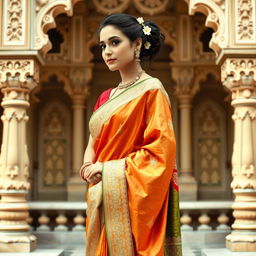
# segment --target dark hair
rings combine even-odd
[[[108,25],[112,25],[118,29],[129,38],[130,42],[134,42],[138,38],[142,38],[142,44],[140,56],[141,60],[147,59],[152,60],[155,56],[160,50],[162,45],[165,38],[156,24],[151,21],[147,20],[144,21],[144,25],[151,28],[151,35],[145,35],[143,31],[143,26],[139,23],[135,17],[128,14],[120,13],[115,13],[117,14],[112,14],[106,17],[101,24],[98,30],[99,34],[102,28]],[[145,49],[144,43],[148,41],[151,45],[149,49]]]

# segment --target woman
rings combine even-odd
[[[174,168],[175,161],[176,145],[168,96],[159,80],[148,75],[141,68],[140,60],[147,58],[152,59],[160,49],[164,37],[157,26],[152,22],[148,21],[125,14],[114,14],[105,18],[100,27],[99,32],[100,45],[102,49],[102,56],[106,64],[111,71],[119,71],[122,80],[117,86],[106,91],[101,94],[95,106],[94,111],[89,123],[90,135],[89,142],[84,155],[84,163],[79,173],[83,179],[90,183],[88,195],[86,256],[130,256],[134,255],[145,256],[181,255],[177,177],[177,172]]]

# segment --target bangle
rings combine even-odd
[[[80,169],[80,176],[83,180],[88,181],[86,180],[88,179],[84,178],[84,174],[86,167],[87,167],[92,164],[92,162],[88,162],[90,161],[83,163],[83,164]]]

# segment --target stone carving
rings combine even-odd
[[[221,169],[220,170],[221,165],[220,160],[221,162],[221,137],[220,126],[221,124],[219,114],[214,107],[214,103],[206,102],[197,110],[199,111],[198,116],[199,120],[198,121],[198,127],[197,142],[199,149],[199,157],[200,161],[199,168],[199,172],[200,180],[202,185],[220,185],[221,177],[220,173]]]
[[[34,60],[29,60],[23,59],[25,60],[0,60],[0,83],[6,81],[8,76],[14,77],[18,75],[19,75],[19,81],[23,83],[27,81],[27,77],[32,76],[33,76],[33,79],[37,82],[39,81],[39,77],[38,66]]]
[[[98,44],[98,38],[97,31],[99,27],[101,21],[99,20],[88,20],[88,25],[86,28],[86,43],[85,54],[85,58],[89,64],[93,59],[93,53],[91,52],[91,48],[96,45]]]
[[[209,1],[199,0],[185,0],[189,5],[189,13],[194,15],[197,11],[202,13],[207,17],[205,25],[214,29],[215,33],[213,33],[212,38],[210,42],[210,46],[215,52],[218,56],[220,49],[226,47],[228,43],[227,42],[228,38],[225,35],[227,27],[226,25],[225,18],[225,1],[223,0],[213,0]]]
[[[170,59],[175,60],[177,60],[178,56],[178,51],[177,38],[177,34],[176,23],[175,19],[169,20],[171,19],[158,19],[160,20],[156,20],[156,22],[159,26],[161,30],[165,36],[165,44],[170,46],[174,49],[173,50],[170,54]]]
[[[70,25],[69,20],[65,15],[64,17],[60,17],[56,18],[58,26],[57,27],[58,32],[60,33],[64,40],[62,44],[61,42],[60,49],[60,53],[50,53],[46,54],[46,60],[48,63],[51,62],[59,62],[68,61],[70,58],[70,50],[71,48],[69,44],[70,42]]]
[[[194,39],[193,42],[194,42],[193,49],[193,58],[196,60],[201,60],[203,59],[212,61],[215,60],[216,57],[214,53],[212,52],[204,52],[203,49],[203,45],[200,39],[201,34],[203,33],[205,29],[205,25],[203,20],[197,17],[194,17],[193,20],[193,27],[192,34]]]
[[[28,120],[26,110],[29,106],[29,93],[36,87],[38,80],[38,63],[32,59],[27,59],[21,60],[0,60],[0,87],[3,94],[2,107],[5,109],[1,118],[3,122],[3,140],[1,148],[0,163],[0,191],[1,202],[0,213],[1,217],[0,228],[4,233],[0,238],[0,251],[5,252],[15,249],[15,251],[30,251],[36,247],[36,237],[29,235],[28,231],[29,227],[26,221],[28,214],[28,208],[25,197],[30,187],[28,170],[29,162],[26,143],[26,124]],[[13,236],[12,233],[20,232],[20,236]]]
[[[81,68],[72,68],[70,71],[70,77],[71,83],[67,84],[64,88],[67,93],[72,97],[75,97],[77,100],[77,95],[83,101],[88,96],[89,92],[89,88],[88,83],[91,81],[92,77],[92,65],[89,65],[88,63],[87,67]]]
[[[29,189],[28,176],[28,167],[29,163],[27,153],[27,148],[24,137],[25,135],[25,125],[28,120],[28,117],[26,113],[26,109],[29,105],[28,101],[29,99],[29,92],[35,88],[38,80],[38,65],[35,61],[30,59],[18,60],[0,60],[0,87],[2,88],[3,98],[2,105],[4,109],[4,112],[1,118],[3,122],[4,130],[3,141],[0,159],[0,165],[2,170],[6,170],[1,175],[0,189]],[[23,154],[19,155],[21,151]]]
[[[256,251],[256,239],[255,235],[256,219],[255,213],[256,189],[256,141],[254,136],[256,129],[256,60],[247,58],[243,59],[227,58],[221,68],[222,74],[222,80],[224,84],[232,93],[232,104],[235,110],[233,115],[234,125],[234,142],[232,160],[232,173],[233,179],[231,185],[232,189],[234,189],[235,199],[234,205],[233,205],[235,221],[232,227],[235,231],[226,237],[227,247],[233,251]]]
[[[23,43],[24,39],[24,31],[23,31],[25,26],[24,21],[24,6],[22,6],[22,0],[9,0],[8,2],[7,0],[8,6],[7,12],[8,14],[7,19],[7,23],[6,36],[6,40],[7,42],[18,43],[18,44]]]
[[[93,2],[98,12],[105,14],[116,13],[121,13],[125,11],[128,7],[130,3],[130,0],[93,0]]]
[[[36,12],[38,13],[42,7],[43,7],[50,1],[48,0],[36,0]]]
[[[223,64],[221,68],[221,78],[222,82],[225,82],[229,76],[232,76],[232,80],[235,81],[240,81],[241,78],[242,80],[242,76],[249,76],[254,80],[256,80],[256,60],[254,59],[247,58],[243,59],[229,58]],[[236,84],[232,83],[229,83],[225,85],[227,86],[232,86]],[[231,89],[231,87],[227,88]]]
[[[137,1],[133,1],[133,2],[135,6],[138,10],[141,13],[150,15],[154,15],[165,11],[168,3],[169,3],[169,0],[135,0]]]
[[[235,19],[237,30],[236,32],[237,42],[253,42],[255,33],[253,27],[253,21],[253,11],[255,17],[256,8],[255,6],[256,2],[253,0],[236,0],[236,8],[237,18]],[[254,5],[253,7],[253,3],[254,1]]]
[[[173,67],[172,70],[172,76],[176,82],[175,91],[175,95],[179,98],[190,97],[191,100],[192,98],[195,93],[196,92],[194,86],[193,88],[194,76],[194,69],[195,68],[186,66],[187,67]]]
[[[66,110],[64,115],[63,109],[65,108],[61,102],[52,102],[43,110],[40,122],[42,127],[41,128],[40,137],[41,135],[40,144],[41,144],[40,149],[42,149],[40,153],[41,154],[40,167],[40,175],[42,175],[41,184],[42,188],[49,187],[56,189],[64,189],[66,184],[67,171],[68,137],[68,128],[69,116]]]
[[[38,2],[42,4],[37,3],[36,24],[35,29],[34,44],[34,48],[39,50],[44,54],[46,54],[51,47],[51,45],[47,34],[46,34],[48,30],[55,27],[56,26],[55,19],[56,16],[62,13],[66,13],[69,16],[71,16],[73,11],[73,6],[74,6],[76,2],[80,1],[82,0],[65,0],[61,1],[61,5],[59,1],[52,0],[44,1],[42,0]]]

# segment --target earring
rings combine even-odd
[[[138,62],[140,62],[140,50],[137,48],[135,51],[135,60]]]

